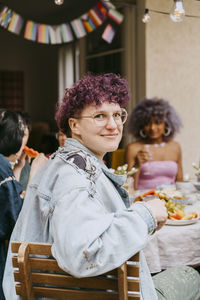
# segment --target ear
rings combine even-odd
[[[74,118],[69,118],[68,123],[71,130],[72,134],[79,135],[80,133],[79,128],[80,124],[79,126],[79,120]]]

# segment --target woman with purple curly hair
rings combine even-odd
[[[109,103],[117,104],[121,107],[125,107],[129,99],[129,95],[127,81],[123,78],[118,75],[107,73],[109,74],[93,75],[87,75],[81,80],[74,84],[73,88],[67,88],[61,105],[57,111],[55,118],[59,127],[65,134],[69,135],[71,131],[67,120],[71,117],[79,115],[85,107],[90,105],[98,107],[102,105],[105,101]]]
[[[179,130],[182,124],[180,119],[173,107],[165,100],[156,98],[151,99],[145,99],[136,105],[131,114],[129,122],[129,129],[132,134],[137,140],[137,141],[128,145],[126,149],[126,158],[128,165],[128,169],[130,169],[134,166],[140,169],[135,176],[135,182],[134,180],[135,189],[148,189],[155,188],[160,185],[170,185],[175,183],[175,181],[181,181],[183,176],[182,173],[182,167],[181,148],[178,142],[173,140],[174,136]]]

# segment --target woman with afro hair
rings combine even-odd
[[[181,181],[183,176],[182,171],[182,159],[181,148],[178,142],[173,140],[174,136],[179,130],[182,124],[180,119],[173,107],[165,100],[156,98],[148,99],[146,98],[136,105],[131,114],[129,121],[129,129],[131,133],[136,139],[136,141],[126,146],[126,159],[129,171],[133,167],[137,167],[139,171],[135,174],[134,183],[135,189],[141,190],[155,188],[161,185],[172,185],[177,181]]]

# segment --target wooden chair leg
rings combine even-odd
[[[128,293],[127,276],[127,264],[125,263],[120,267],[118,269],[118,288],[119,296],[119,300],[128,300]]]
[[[23,242],[20,246],[19,248],[18,257],[19,268],[21,275],[22,273],[22,278],[24,282],[22,294],[22,299],[25,300],[34,300],[34,296],[32,286],[31,272],[31,268],[30,264],[28,260],[29,252],[29,246],[27,242]]]

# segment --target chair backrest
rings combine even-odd
[[[119,149],[115,150],[113,153],[112,151],[111,167],[111,168],[115,169],[119,166],[121,166],[125,164],[125,149]]]
[[[56,260],[52,257],[51,250],[51,244],[34,243],[24,242],[12,242],[11,247],[13,253],[12,261],[14,269],[14,277],[16,284],[16,294],[21,296],[23,300],[33,300],[36,296],[41,297],[72,300],[114,300],[118,299],[123,300],[140,300],[139,266],[139,253],[138,253],[120,267],[107,273],[95,277],[79,278],[74,277],[60,269]]]

